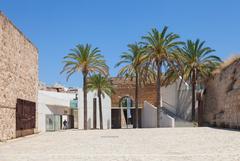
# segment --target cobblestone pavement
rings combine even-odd
[[[197,160],[202,161],[240,161],[240,132],[236,131],[207,128],[162,128],[160,129],[137,129],[101,130],[91,130],[87,131],[77,130],[71,130],[55,132],[51,132],[12,140],[5,143],[0,143],[0,161],[81,161],[120,161],[124,160],[135,161],[189,161]]]

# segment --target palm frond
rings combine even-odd
[[[67,81],[74,73],[78,72],[82,72],[82,73],[87,75],[91,73],[101,73],[107,75],[108,73],[108,66],[107,66],[105,61],[103,55],[100,54],[100,50],[97,48],[91,48],[93,47],[89,44],[83,45],[85,44],[77,44],[75,48],[71,49],[69,54],[64,57],[64,62],[63,60],[64,66],[60,74],[65,73],[67,74]]]
[[[87,87],[88,91],[95,91],[99,92],[102,96],[104,98],[106,93],[109,97],[110,96],[114,93],[114,90],[109,78],[108,77],[101,74],[95,74],[88,78],[88,80]]]

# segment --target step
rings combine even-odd
[[[183,121],[179,121],[175,120],[175,127],[194,127],[194,124],[191,122]]]

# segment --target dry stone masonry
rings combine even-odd
[[[19,31],[7,17],[3,15],[0,10],[0,92],[0,140],[4,140],[8,139],[15,138],[16,134],[16,102],[17,98],[35,102],[37,101],[38,73],[38,51],[36,47]]]
[[[205,123],[216,126],[220,127],[239,128],[240,128],[240,58],[238,58],[229,65],[221,70],[221,72],[215,75],[213,79],[208,81],[205,94],[204,97],[204,117]]]

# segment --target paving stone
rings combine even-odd
[[[236,161],[240,160],[240,136],[238,131],[224,130],[209,128],[163,128],[159,129],[125,129],[103,130],[90,130],[86,131],[80,130],[71,130],[45,133],[28,137],[16,139],[0,144],[0,161],[68,161],[66,160],[75,161],[121,161],[125,160],[134,161],[143,161],[147,160],[158,161],[197,161],[201,160],[208,161]]]

